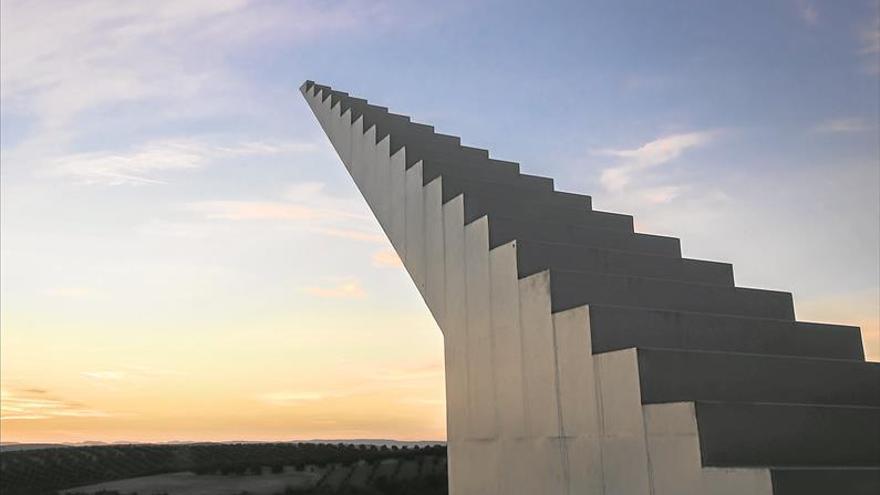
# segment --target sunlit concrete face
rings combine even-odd
[[[644,403],[652,391],[643,390],[640,356],[634,344],[616,347],[607,343],[615,334],[593,337],[598,328],[622,327],[635,342],[650,342],[652,330],[671,326],[665,333],[685,347],[702,349],[698,337],[690,336],[691,327],[700,328],[700,319],[711,318],[703,327],[713,345],[734,338],[729,350],[743,352],[749,346],[773,345],[735,336],[744,324],[740,312],[768,328],[748,331],[775,332],[783,338],[798,334],[789,294],[735,288],[727,266],[681,259],[678,240],[632,234],[632,221],[621,216],[552,206],[551,210],[573,218],[588,215],[604,229],[602,239],[584,238],[585,260],[594,255],[601,269],[622,270],[629,279],[614,273],[594,298],[638,306],[633,311],[554,301],[554,284],[569,283],[567,278],[553,279],[551,266],[523,275],[517,239],[497,243],[504,229],[492,233],[493,212],[471,218],[468,192],[443,196],[458,170],[453,162],[448,185],[442,176],[433,177],[432,164],[391,147],[391,134],[377,138],[377,125],[365,127],[363,114],[351,121],[351,108],[342,108],[340,93],[332,97],[329,88],[304,84],[302,92],[391,241],[444,336],[450,491],[454,494],[773,494],[772,469],[758,465],[714,467],[701,458],[698,403],[686,400]],[[857,328],[842,328],[828,339],[834,346],[798,352],[862,358]],[[641,307],[641,297],[653,296],[659,317]],[[576,230],[554,232],[550,226],[541,235],[577,237]],[[639,250],[666,250],[668,258],[646,257]],[[538,189],[544,186],[538,178],[516,176]],[[612,231],[629,222],[629,233],[621,237]],[[875,375],[877,368],[859,368],[860,377]],[[633,257],[604,249],[635,249]],[[711,329],[729,327],[729,333],[717,338]],[[526,208],[517,215],[541,219]],[[496,202],[517,206],[502,196]],[[487,171],[473,167],[474,175]]]

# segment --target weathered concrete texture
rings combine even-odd
[[[679,239],[635,233],[631,216],[593,210],[589,196],[554,191],[551,179],[521,174],[518,164],[491,159],[486,150],[462,146],[459,139],[330,88],[307,81],[300,90],[396,250],[444,335],[450,492],[456,495],[620,494],[625,495],[880,493],[880,366],[864,362],[858,328],[796,321],[790,293],[736,288],[730,264],[682,258]]]

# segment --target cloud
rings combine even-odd
[[[1,389],[0,394],[0,420],[4,421],[11,420],[38,420],[62,417],[95,418],[101,418],[111,416],[109,413],[87,407],[81,404],[49,396],[47,391],[40,389],[29,389],[13,390]]]
[[[816,7],[813,3],[806,0],[798,0],[796,3],[798,14],[802,21],[809,26],[814,26],[818,24],[819,18],[819,13]]]
[[[40,130],[66,127],[82,112],[119,103],[151,101],[153,112],[179,112],[181,107],[194,107],[230,89],[238,91],[245,85],[241,76],[229,67],[230,55],[266,42],[277,42],[292,46],[337,32],[350,34],[362,28],[374,34],[384,29],[412,28],[413,7],[383,0],[365,4],[348,0],[337,2],[315,2],[304,0],[273,2],[242,0],[152,0],[148,2],[119,2],[114,0],[52,1],[3,0],[0,18],[0,97],[17,110],[36,117]],[[432,22],[438,13],[422,14],[416,23]]]
[[[323,400],[332,397],[325,392],[280,391],[261,394],[257,396],[258,400],[275,405],[289,405],[304,402],[310,402]]]
[[[126,373],[119,371],[102,370],[100,371],[91,371],[81,372],[81,375],[87,378],[100,381],[120,381],[126,378]]]
[[[426,380],[431,380],[443,375],[444,371],[444,365],[440,362],[430,362],[428,363],[398,367],[373,370],[370,374],[371,378],[378,382],[420,382]]]
[[[128,371],[124,372],[127,375],[132,374],[144,377],[180,376],[186,374],[175,369],[158,368],[150,366],[136,365],[127,365],[123,367]]]
[[[208,219],[241,220],[308,220],[312,221],[327,218],[332,213],[306,206],[288,203],[278,202],[246,201],[203,201],[189,204],[189,210],[204,214]]]
[[[386,237],[378,232],[358,229],[344,228],[331,228],[316,228],[311,230],[317,233],[329,236],[352,240],[376,243],[383,243],[387,242]]]
[[[631,149],[603,149],[594,151],[594,154],[618,158],[620,164],[602,171],[600,178],[600,183],[607,191],[618,192],[626,188],[630,183],[635,173],[658,166],[676,159],[687,150],[705,145],[712,141],[717,135],[718,131],[700,131],[673,135],[653,140],[637,148]]]
[[[185,209],[202,214],[207,218],[240,221],[252,220],[315,221],[334,219],[355,219],[362,220],[368,218],[357,204],[350,199],[334,197],[325,193],[323,183],[313,182],[306,182],[288,186],[283,195],[284,201],[238,200],[223,200],[192,202],[185,205]]]
[[[308,39],[330,32],[367,24],[378,14],[368,9],[356,16],[349,5],[312,5],[302,1],[277,3],[242,0],[157,0],[149,2],[118,2],[111,0],[95,0],[83,2],[4,0],[2,4],[2,68],[0,78],[2,97],[34,113],[45,127],[64,126],[81,111],[108,104],[149,99],[169,104],[186,101],[191,96],[207,94],[216,88],[235,84],[236,77],[225,68],[225,55],[244,44],[277,37],[289,41]]]
[[[98,1],[67,3],[11,1],[3,1],[2,30],[2,99],[14,100],[36,114],[44,126],[55,127],[66,124],[79,112],[101,104],[126,101],[184,93],[191,94],[208,83],[198,66],[174,66],[179,57],[161,41],[175,38],[187,30],[197,30],[201,23],[221,15],[230,15],[247,5],[240,0],[209,2],[181,1],[159,1],[149,4]]]
[[[203,239],[224,230],[224,226],[205,222],[184,222],[170,221],[154,218],[136,228],[137,233],[143,236],[180,239]]]
[[[169,140],[149,143],[125,152],[116,152],[106,151],[72,154],[55,158],[51,162],[48,175],[73,179],[84,184],[115,186],[165,183],[164,179],[157,177],[157,174],[163,172],[198,169],[213,161],[225,158],[258,155],[270,155],[293,151],[297,152],[311,151],[317,148],[313,143],[285,143],[275,144],[259,142],[245,142],[232,146],[218,146],[192,140]]]
[[[670,202],[679,196],[686,188],[682,186],[662,186],[664,187],[659,187],[643,189],[639,194],[647,203],[655,205],[660,204],[665,204]]]
[[[305,182],[290,185],[285,188],[280,200],[222,200],[191,202],[184,205],[184,209],[199,214],[208,220],[281,222],[284,228],[300,229],[313,233],[342,239],[381,244],[387,242],[378,225],[364,210],[363,202],[351,197],[339,197],[326,193],[324,184],[319,182]]]
[[[375,252],[372,257],[372,263],[374,267],[381,268],[398,268],[403,266],[403,264],[395,250],[391,248],[388,248]]]
[[[314,296],[322,298],[339,299],[341,298],[346,299],[351,298],[358,299],[366,296],[365,292],[358,281],[353,279],[349,279],[330,286],[315,286],[305,287],[303,290],[307,293]]]
[[[858,31],[858,37],[860,42],[859,53],[864,59],[864,71],[869,74],[874,75],[880,75],[880,9],[878,9],[870,22]]]
[[[825,121],[815,126],[813,130],[820,133],[845,133],[862,132],[871,130],[873,128],[864,119],[858,118],[838,118]]]

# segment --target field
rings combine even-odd
[[[164,493],[171,495],[237,495],[245,491],[252,495],[272,495],[283,492],[287,488],[311,488],[324,476],[322,472],[297,472],[289,469],[286,473],[245,476],[217,475],[197,475],[191,472],[165,474],[127,479],[91,485],[61,492],[62,494],[77,493],[94,493],[103,490],[124,493],[137,492],[141,494]]]
[[[0,493],[7,495],[47,495],[97,492],[148,495],[241,494],[311,493],[429,495],[446,493],[446,449],[443,445],[421,446],[404,446],[304,443],[237,443],[239,444],[124,445],[53,448],[0,452]]]

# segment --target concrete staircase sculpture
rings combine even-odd
[[[859,328],[796,321],[790,293],[735,287],[730,264],[682,258],[678,239],[634,232],[632,216],[592,210],[590,196],[555,191],[552,179],[523,174],[516,163],[491,159],[486,150],[461,145],[460,140],[332,88],[307,81],[300,90],[400,257],[444,335],[450,492],[455,495],[564,494],[678,495],[697,494],[880,494],[880,364],[865,362]]]

